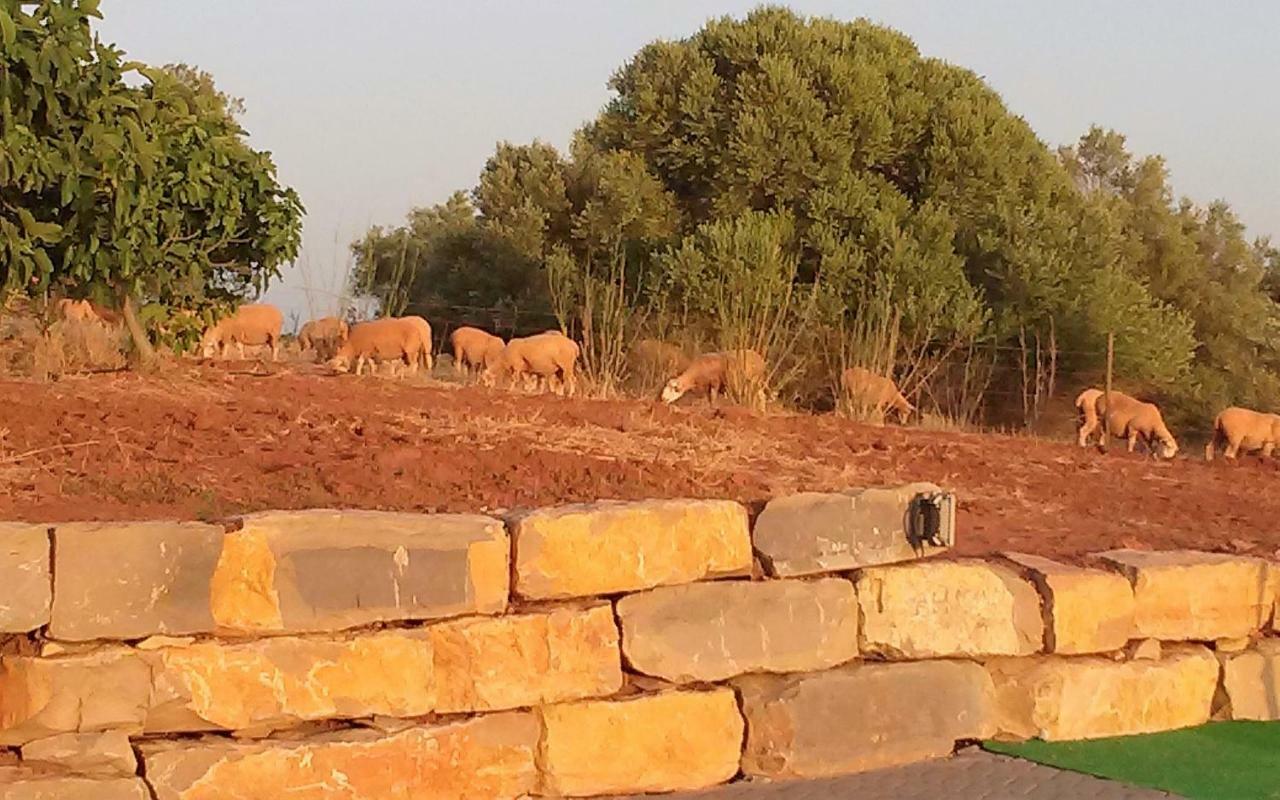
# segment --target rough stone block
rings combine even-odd
[[[623,680],[617,630],[611,606],[605,602],[585,607],[554,608],[550,611],[490,618],[468,618],[431,625],[427,632],[434,654],[438,713],[450,713],[504,710],[613,694],[622,687]]]
[[[1213,654],[1204,647],[1182,646],[1166,649],[1163,659],[1120,662],[1100,657],[1053,657],[993,660],[987,664],[997,691],[1001,736],[1015,738],[1038,737],[1049,741],[1086,739],[1156,732],[1201,724],[1209,720],[1218,677],[1218,664]]]
[[[150,795],[143,781],[137,778],[97,779],[86,777],[42,774],[24,767],[0,767],[0,800],[150,800]]]
[[[149,667],[128,648],[115,647],[93,652],[50,658],[11,656],[0,659],[0,745],[13,746],[67,732],[91,732],[118,729],[133,733],[141,731],[150,700],[151,676]]]
[[[18,523],[0,523],[0,599],[0,633],[24,633],[38,629],[49,622],[52,598],[50,563],[50,541],[48,526]]]
[[[1135,621],[1137,636],[1156,638],[1167,641],[1204,641],[1245,636],[1262,628],[1272,611],[1278,575],[1263,559],[1192,551],[1151,552],[1130,550],[1116,550],[1100,554],[1101,558],[1122,572],[1133,583],[1136,602]]]
[[[1219,653],[1218,657],[1222,665],[1222,684],[1218,701],[1228,719],[1270,721],[1280,720],[1280,639],[1266,639],[1258,642],[1252,649],[1233,653]]]
[[[1037,556],[1009,552],[1006,557],[1015,564],[1017,569],[1035,585],[1041,596],[1044,611],[1046,652],[1065,654],[1097,653],[1122,649],[1133,635],[1135,602],[1133,588],[1125,578],[1111,571],[1070,566]]]
[[[748,775],[775,778],[808,778],[866,771],[950,755],[957,740],[989,737],[995,730],[994,692],[990,678],[979,664],[957,661],[923,661],[897,664],[860,664],[820,673],[792,676],[749,676],[738,681],[747,722],[747,739],[741,768]]]
[[[554,796],[590,796],[611,794],[695,790],[727,781],[737,773],[744,725],[732,690],[723,688],[705,692],[677,691],[622,700],[594,701],[547,706],[540,709],[544,731],[539,760],[543,794]]]
[[[502,522],[478,515],[392,513],[388,512],[313,510],[292,512],[268,512],[244,517],[242,529],[229,534],[213,577],[211,592],[214,618],[224,630],[248,632],[298,632],[334,630],[383,621],[438,618],[473,613],[501,613],[507,605],[509,577],[509,542]]]
[[[58,525],[54,532],[54,581],[50,634],[55,638],[74,641],[97,639],[133,639],[159,633],[177,635],[213,631],[214,622],[210,607],[209,584],[221,550],[224,533],[221,527],[197,523],[159,522],[79,523]]]
[[[150,651],[135,651],[134,657],[150,666],[154,682],[144,726],[148,733],[224,730],[263,732],[309,720],[362,717],[377,714],[407,717],[427,714],[435,709],[432,647],[422,631],[387,631],[335,638],[279,637],[241,643],[204,642]]]
[[[366,731],[297,742],[244,745],[213,743],[143,745],[142,751],[146,778],[158,800],[279,800],[330,800],[339,797],[343,800],[458,800],[462,798],[516,798],[532,794],[538,781],[534,759],[539,737],[538,721],[529,713],[504,713],[437,727],[416,727],[388,736]]]
[[[806,492],[774,499],[768,503],[755,522],[753,540],[771,575],[779,576],[809,575],[910,560],[946,549],[927,545],[918,551],[908,540],[906,527],[907,511],[912,500],[920,494],[940,491],[938,486],[927,483],[915,483],[895,488],[854,489],[837,493]]]
[[[125,732],[116,730],[99,733],[80,734],[70,733],[31,742],[21,748],[22,761],[27,764],[42,763],[61,767],[79,775],[95,777],[129,777],[137,774],[137,761],[128,736]]]
[[[1043,625],[1039,596],[1033,585],[1007,566],[976,561],[932,561],[865,569],[857,576],[856,585],[862,616],[862,650],[892,658],[913,659],[962,656],[1029,655],[1042,649]]]
[[[839,577],[814,581],[782,580],[758,582],[720,581],[659,588],[622,598],[616,603],[623,634],[623,650],[632,669],[676,683],[716,681],[750,672],[789,672],[825,669],[849,661],[858,655],[858,606],[852,582]]]
[[[656,500],[636,502],[608,501],[533,511],[511,519],[515,543],[515,591],[523,597],[541,599],[567,598],[635,591],[662,585],[680,584],[717,576],[748,574],[753,560],[746,509],[734,502],[702,500]]]

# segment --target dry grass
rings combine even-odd
[[[29,309],[20,309],[7,312],[0,326],[0,375],[7,377],[23,377],[43,381],[71,374],[119,370],[127,366],[128,338],[122,327],[96,322],[58,320],[46,325]]]

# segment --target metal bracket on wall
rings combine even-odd
[[[912,546],[917,552],[921,552],[926,545],[937,547],[953,547],[955,542],[955,495],[949,492],[932,492],[918,495],[912,499],[908,509],[907,537]]]

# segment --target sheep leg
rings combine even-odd
[[[244,343],[240,340],[237,340],[236,343],[238,350],[238,354],[239,360],[245,360],[246,356],[245,355]]]
[[[1241,444],[1241,440],[1228,440],[1226,448],[1224,450],[1224,457],[1229,460],[1236,460]]]
[[[1127,450],[1130,453],[1135,452],[1139,437],[1139,433],[1135,430],[1129,432]]]
[[[1266,459],[1272,458],[1275,446],[1275,442],[1267,442],[1263,445],[1262,452],[1262,456]]]
[[[710,408],[715,408],[717,400],[717,387],[713,384],[708,387],[708,400]]]
[[[1087,447],[1089,442],[1090,437],[1094,434],[1098,426],[1096,420],[1086,420],[1080,426],[1078,430],[1078,436],[1077,440],[1080,447]]]

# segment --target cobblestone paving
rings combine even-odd
[[[1018,759],[971,750],[949,759],[831,779],[774,783],[746,782],[707,791],[665,796],[687,800],[1079,800],[1155,800],[1177,797],[1164,792],[1134,787],[1077,773],[1055,769]]]

